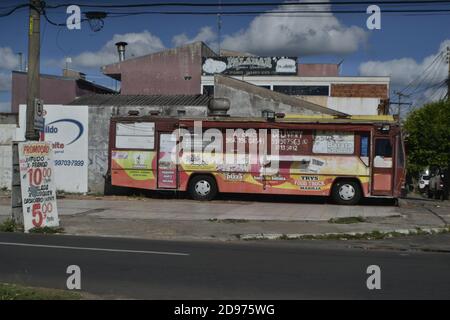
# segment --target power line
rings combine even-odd
[[[435,86],[441,84],[435,82],[437,79],[438,74],[439,76],[440,63],[436,63],[433,67],[434,68],[430,68],[429,72],[423,74],[426,74],[426,76],[422,78],[420,82],[415,85],[415,89],[408,94],[412,95],[415,94],[420,91],[422,92],[427,90],[427,88],[434,88]],[[423,86],[422,84],[427,84],[425,83],[429,83],[429,85],[424,87]],[[443,59],[440,59],[436,61],[439,61]]]
[[[6,13],[0,14],[0,17],[6,17],[11,15],[18,10],[24,8],[28,8],[31,6],[28,4],[20,4],[22,5],[18,5],[14,7],[13,7],[8,11]]]
[[[217,14],[226,15],[258,15],[265,14],[278,15],[299,14],[305,13],[310,14],[366,14],[366,10],[319,10],[321,11],[313,10],[304,11],[302,10],[290,10],[286,11],[278,10],[276,11],[206,11],[150,11],[128,12],[106,12],[109,17],[119,17],[137,15],[208,15],[219,15]],[[383,13],[450,13],[450,9],[415,9],[409,10],[384,10]]]
[[[116,11],[104,12],[110,17],[121,17],[141,15],[225,15],[230,16],[253,15],[267,15],[280,16],[278,15],[289,16],[295,14],[308,14],[316,16],[322,14],[366,14],[366,9],[354,10],[338,10],[334,9],[326,10],[288,10],[276,9],[269,11],[260,10],[256,11],[198,11],[144,11],[120,12]],[[132,8],[145,7],[168,6],[186,6],[209,7],[217,7],[219,4],[211,3],[180,3],[163,3],[141,4],[113,5],[93,5],[79,4],[83,7],[96,8]],[[441,8],[437,9],[391,9],[383,10],[383,13],[392,14],[413,14],[417,15],[424,14],[450,14],[450,8]],[[278,3],[280,2],[264,3],[259,2],[257,3],[223,3],[221,4],[228,7],[235,6],[255,6],[264,4],[265,6],[272,5],[288,6],[317,5],[334,4],[333,2],[322,2]],[[420,4],[441,3],[450,4],[450,0],[422,1],[414,0],[416,1],[378,1],[373,3],[396,4]],[[41,12],[46,21],[54,26],[66,26],[66,24],[53,21],[47,14],[47,9],[53,9],[62,7],[64,5],[46,5],[42,8]],[[28,4],[21,4],[0,15],[0,17],[5,17],[10,15],[21,8],[32,7]],[[336,2],[335,4],[342,5],[367,4],[367,1],[347,1],[343,2]],[[88,18],[83,18],[82,22],[88,21]]]
[[[332,6],[347,5],[379,5],[410,4],[435,4],[450,3],[450,0],[411,0],[383,1],[385,0],[377,1],[340,1],[339,2],[333,1],[326,2],[322,1],[310,2],[232,2],[219,4],[217,3],[183,2],[168,2],[150,3],[142,4],[144,3],[128,4],[77,4],[78,6],[88,8],[133,8],[156,7],[236,7],[254,7],[292,6],[327,6],[334,5]],[[55,8],[66,7],[68,4],[58,4],[54,5],[47,5],[48,8]]]
[[[424,76],[426,73],[431,67],[431,66],[435,64],[438,59],[442,56],[442,52],[439,52],[438,54],[432,62],[426,67],[424,71],[420,73],[418,77],[414,78],[408,85],[398,92],[404,93],[402,92],[404,92],[415,82]]]

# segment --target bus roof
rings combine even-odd
[[[360,115],[344,116],[322,115],[311,115],[291,114],[287,114],[283,117],[278,117],[273,121],[276,123],[325,123],[348,124],[370,124],[381,123],[396,124],[396,121],[392,115]],[[197,117],[187,117],[173,118],[157,116],[146,115],[144,116],[115,116],[111,118],[117,121],[128,121],[132,120],[145,121],[151,120],[153,121],[157,120],[176,121],[212,121],[235,122],[268,122],[267,118],[259,117],[239,117],[219,116]]]

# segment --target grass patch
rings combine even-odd
[[[313,235],[305,235],[295,239],[308,240],[378,240],[394,238],[409,236],[418,235],[428,235],[448,233],[450,232],[450,228],[449,227],[439,231],[430,230],[432,231],[426,231],[420,228],[407,232],[395,232],[397,231],[390,232],[386,232],[374,231],[366,233],[348,234],[343,233],[341,234],[335,234]],[[292,237],[288,239],[293,239]]]
[[[23,231],[23,226],[19,224],[17,224],[12,218],[8,218],[0,224],[0,232],[8,232]]]
[[[379,231],[373,231],[368,233],[354,234],[335,234],[313,235],[305,235],[297,238],[303,240],[377,240],[394,237],[395,236],[405,236],[405,234],[398,233],[394,232],[388,233],[383,233]]]
[[[50,227],[44,226],[46,227],[33,228],[29,230],[30,233],[47,234],[54,234],[63,233],[64,231],[65,230],[61,227]]]
[[[0,300],[79,300],[83,298],[80,293],[66,291],[64,290],[52,289],[40,288],[28,287],[19,285],[11,284],[0,283]]]
[[[341,224],[350,224],[366,222],[368,220],[360,216],[357,217],[349,217],[337,218],[333,218],[328,220],[328,223]]]
[[[434,235],[439,234],[450,233],[450,226],[442,229],[434,229],[424,230],[420,228],[416,228],[411,230],[384,232],[376,230],[371,232],[363,233],[338,233],[320,234],[302,235],[294,236],[296,235],[283,234],[279,236],[276,240],[378,240],[402,237],[420,235]],[[241,240],[268,240],[261,235],[261,237],[256,236],[254,237],[247,237],[243,238],[242,235],[236,235],[237,238]]]
[[[213,218],[208,220],[210,222],[211,222],[234,223],[245,223],[249,221],[250,220],[242,219],[221,219]]]

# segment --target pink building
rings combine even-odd
[[[96,93],[106,94],[109,93],[116,93],[115,91],[91,82],[84,79],[84,75],[76,72],[66,73],[66,76],[60,76],[41,74],[40,77],[40,96],[46,104],[67,104],[75,99],[84,95]],[[13,71],[12,74],[12,90],[11,113],[18,113],[20,104],[27,104],[27,72]]]

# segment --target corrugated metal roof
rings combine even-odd
[[[92,95],[86,95],[76,99],[68,105],[108,106],[179,106],[207,106],[209,101],[213,97],[206,95],[130,95],[108,94],[94,94]]]

